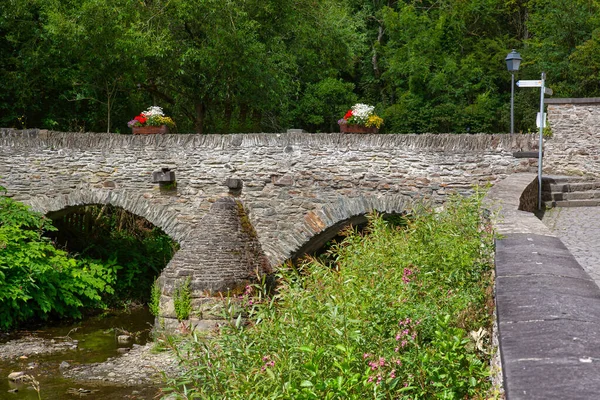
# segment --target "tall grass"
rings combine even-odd
[[[179,355],[188,372],[184,376],[169,382],[167,391],[179,398],[226,399],[450,399],[483,398],[489,388],[489,351],[482,328],[489,332],[493,310],[491,264],[492,242],[491,230],[480,220],[480,194],[467,198],[454,197],[438,212],[423,207],[416,211],[405,228],[390,227],[380,216],[371,216],[367,233],[348,232],[343,242],[330,250],[334,268],[312,259],[298,267],[285,266],[279,271],[276,294],[268,296],[260,285],[248,289],[243,299],[248,311],[247,321],[226,326],[212,339],[195,339]]]

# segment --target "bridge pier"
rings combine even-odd
[[[159,324],[168,328],[178,324],[174,303],[175,291],[189,279],[192,300],[190,317],[193,322],[203,328],[210,327],[214,322],[225,318],[224,309],[229,298],[234,299],[244,292],[246,285],[258,281],[263,276],[271,272],[269,261],[263,252],[255,230],[241,201],[231,196],[226,196],[217,200],[200,222],[198,228],[189,234],[184,244],[160,275],[159,282],[161,293]]]

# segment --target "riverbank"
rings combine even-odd
[[[10,374],[30,375],[39,383],[41,398],[45,400],[60,400],[85,396],[97,400],[123,398],[139,400],[155,398],[159,394],[163,376],[175,376],[178,372],[178,362],[171,351],[158,351],[149,339],[150,326],[148,322],[153,320],[146,310],[134,310],[96,319],[90,319],[73,324],[41,328],[33,331],[15,332],[0,338],[0,361],[0,397],[18,400],[33,400],[38,398],[29,380],[22,381],[7,379]],[[128,340],[118,340],[125,330],[130,335]]]

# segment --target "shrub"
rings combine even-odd
[[[59,247],[63,246],[70,254],[76,254],[78,259],[90,259],[100,263],[115,262],[122,267],[118,271],[113,295],[104,297],[104,301],[111,307],[121,306],[126,301],[147,302],[151,301],[151,288],[155,280],[179,246],[159,229],[143,218],[130,213],[121,208],[107,205],[88,205],[79,207],[77,211],[94,223],[90,229],[69,223],[69,214],[52,222],[60,230],[55,234],[49,234]]]
[[[112,262],[101,264],[91,260],[79,261],[68,256],[66,252],[56,249],[48,238],[42,236],[45,231],[55,230],[48,219],[37,213],[32,212],[24,205],[15,201],[8,197],[0,194],[0,329],[8,329],[23,321],[32,318],[45,319],[52,315],[60,317],[81,317],[81,309],[88,307],[103,307],[102,295],[113,292],[112,284],[114,283],[119,266]]]

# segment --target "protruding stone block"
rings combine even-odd
[[[163,168],[159,171],[155,171],[152,173],[153,183],[171,183],[175,182],[175,172],[171,170],[168,168]]]
[[[241,179],[235,178],[227,178],[225,182],[225,185],[231,190],[241,190],[243,187],[243,182]]]

